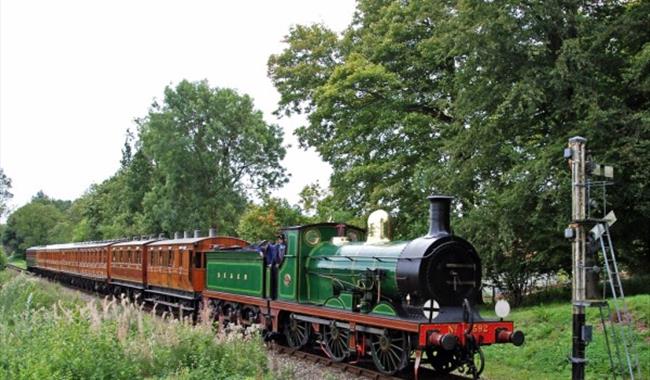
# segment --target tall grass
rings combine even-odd
[[[22,275],[0,274],[0,379],[134,379],[145,378],[168,379],[216,379],[265,378],[267,363],[265,349],[256,331],[215,333],[211,322],[207,317],[195,325],[188,319],[177,320],[168,316],[156,317],[143,311],[140,307],[124,299],[83,302],[76,297],[62,297],[55,284],[43,285],[42,281]]]

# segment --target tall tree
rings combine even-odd
[[[591,148],[598,158],[616,164],[618,176],[612,199],[621,223],[617,227],[629,268],[648,268],[650,242],[646,209],[649,201],[648,180],[649,103],[650,6],[649,2],[587,1],[531,1],[453,2],[360,0],[350,27],[339,37],[322,25],[294,26],[286,37],[287,49],[269,59],[269,75],[281,94],[278,113],[307,113],[309,123],[296,131],[302,145],[313,147],[333,166],[332,198],[342,210],[353,210],[359,217],[377,205],[398,213],[397,236],[411,236],[423,233],[426,222],[425,194],[444,191],[457,197],[455,229],[477,243],[489,273],[496,281],[510,274],[509,288],[514,292],[525,287],[516,260],[531,263],[524,269],[529,276],[568,265],[567,244],[557,236],[569,218],[568,171],[560,153],[571,135],[587,136]]]
[[[196,82],[181,81],[175,88],[166,87],[163,104],[154,103],[147,117],[139,121],[142,150],[152,165],[152,188],[144,197],[144,211],[150,225],[168,231],[215,225],[225,232],[233,232],[240,215],[246,205],[247,193],[252,192],[264,193],[286,182],[285,170],[279,165],[286,151],[282,144],[282,130],[276,125],[264,122],[262,113],[254,108],[252,99],[231,89],[211,88],[206,81]]]
[[[65,242],[68,238],[67,231],[60,224],[65,222],[65,217],[64,213],[58,206],[65,202],[58,202],[47,197],[41,191],[37,196],[33,197],[31,202],[15,210],[7,219],[7,224],[2,237],[2,242],[9,252],[24,254],[25,250],[30,247],[44,244]]]

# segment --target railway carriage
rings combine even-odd
[[[196,310],[205,286],[205,253],[216,249],[229,248],[239,248],[250,245],[245,240],[226,236],[217,236],[213,233],[206,237],[200,237],[196,230],[193,238],[187,235],[183,238],[179,238],[155,241],[148,244],[148,264],[146,268],[147,287],[145,291],[147,301],[191,312]]]
[[[56,244],[29,248],[27,254],[29,258],[27,265],[29,269],[55,279],[73,284],[86,289],[95,290],[105,289],[109,275],[108,259],[110,246],[117,241],[104,241],[102,242],[91,242]]]
[[[150,238],[121,242],[114,244],[110,247],[110,254],[108,258],[110,283],[114,294],[121,294],[141,296],[147,285],[147,271],[149,259],[149,245],[156,241],[163,240],[164,236],[159,236],[158,240]]]

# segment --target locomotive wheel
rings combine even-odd
[[[229,323],[236,323],[237,321],[237,308],[235,304],[229,302],[225,302],[221,307],[220,315],[224,318],[224,327]]]
[[[259,312],[257,308],[253,306],[245,306],[241,309],[240,316],[241,322],[246,325],[250,325],[255,323],[258,319]]]
[[[328,356],[335,362],[341,362],[347,359],[350,354],[348,347],[349,335],[349,331],[339,327],[333,322],[332,324],[323,326],[323,340],[324,346],[323,348]]]
[[[310,335],[310,326],[309,322],[302,321],[295,319],[292,315],[284,327],[284,332],[287,342],[290,347],[295,349],[299,349],[303,347],[308,343]]]
[[[409,359],[409,341],[406,333],[398,331],[391,331],[385,330],[382,335],[375,334],[371,335],[371,349],[373,361],[377,369],[386,374],[392,375],[406,367]]]
[[[456,351],[448,351],[441,348],[437,348],[427,348],[427,357],[430,364],[431,364],[435,371],[443,373],[448,373],[452,371],[457,368],[460,364],[460,357]]]

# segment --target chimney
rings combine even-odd
[[[200,236],[200,229],[195,229],[194,232],[194,238],[199,238]]]
[[[184,231],[184,236],[183,236],[185,239],[190,238],[190,232],[188,231]]]
[[[216,237],[217,235],[217,228],[215,227],[211,227],[209,230],[209,237]]]
[[[174,235],[174,239],[180,239],[181,237],[181,233],[179,232],[175,232]]]
[[[432,195],[427,198],[430,202],[430,228],[427,236],[432,237],[437,235],[450,234],[450,208],[453,197],[440,195]]]

